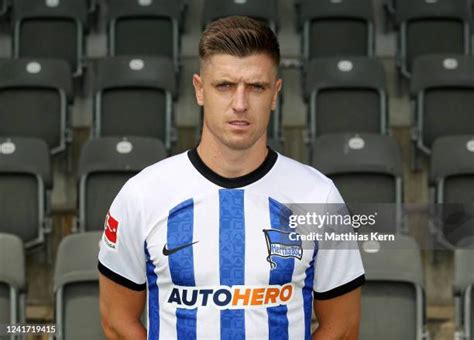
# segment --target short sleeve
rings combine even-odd
[[[365,274],[357,242],[353,241],[348,243],[346,241],[344,246],[340,248],[337,247],[325,249],[319,249],[314,264],[315,267],[314,286],[313,285],[315,299],[320,300],[332,299],[338,296],[343,295],[363,285],[365,281]],[[339,192],[335,186],[332,184],[327,200],[327,204],[345,204]]]
[[[146,289],[145,268],[146,261],[145,257],[144,242],[142,229],[143,225],[141,218],[140,206],[136,197],[131,189],[129,180],[122,188],[115,198],[105,218],[104,225],[104,231],[100,243],[100,249],[98,259],[98,268],[100,273],[119,284],[131,289],[139,291]]]

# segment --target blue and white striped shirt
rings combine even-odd
[[[148,339],[311,339],[311,318],[314,299],[327,299],[343,294],[356,288],[364,282],[364,270],[358,249],[318,249],[316,241],[311,249],[303,249],[287,238],[289,209],[282,203],[344,203],[332,181],[314,169],[271,151],[261,166],[250,174],[234,179],[224,178],[213,172],[202,162],[195,149],[153,164],[128,181],[114,200],[107,217],[99,257],[99,269],[101,273],[129,288],[137,290],[147,289]],[[269,250],[281,256],[270,256]]]

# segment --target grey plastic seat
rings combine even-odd
[[[411,96],[415,109],[414,116],[413,153],[416,157],[418,150],[429,155],[433,144],[437,138],[450,135],[474,134],[474,120],[471,109],[474,105],[474,57],[454,54],[442,54],[421,56],[414,62],[413,71],[410,87]]]
[[[102,137],[89,140],[83,147],[79,163],[79,212],[78,227],[79,231],[102,230],[106,214],[114,198],[126,181],[146,167],[167,157],[166,149],[160,140],[144,137]]]
[[[439,209],[440,215],[439,222],[432,230],[440,244],[450,248],[454,248],[458,242],[465,238],[474,236],[474,142],[474,135],[460,135],[443,137],[436,140],[433,146],[430,171],[430,182],[435,188],[435,202]]]
[[[464,239],[458,244],[459,248],[455,250],[454,257],[454,289],[455,303],[457,318],[457,325],[463,339],[471,339],[474,333],[474,304],[472,301],[473,288],[474,282],[474,237],[469,237]]]
[[[47,144],[52,154],[56,154],[66,150],[68,127],[68,103],[72,102],[73,96],[71,74],[68,64],[62,60],[42,59],[11,59],[0,61],[0,136],[10,136],[33,137],[43,139]]]
[[[155,0],[113,0],[108,2],[108,34],[109,56],[151,56],[166,57],[174,61],[176,73],[179,69],[179,22],[183,7],[181,1]]]
[[[360,339],[369,340],[377,340],[381,339],[392,340],[420,340],[426,338],[424,311],[425,307],[423,277],[423,271],[419,247],[414,239],[408,236],[397,235],[394,241],[379,242],[375,241],[361,242],[359,245],[366,275],[366,282],[362,289],[362,299],[360,333]]]
[[[25,301],[26,285],[25,264],[24,245],[20,238],[12,234],[0,233],[0,324],[13,324],[25,321]]]
[[[401,218],[401,212],[403,197],[402,160],[399,146],[394,137],[374,134],[328,134],[314,140],[311,165],[333,180],[351,212],[362,214],[372,214],[374,210],[380,212],[373,227],[367,226],[358,232],[369,232],[374,230],[383,233],[397,233],[405,231]]]
[[[68,0],[50,0],[46,1],[28,0],[14,0],[13,5],[14,35],[13,38],[13,54],[15,58],[25,57],[28,58],[49,58],[60,59],[66,61],[76,76],[82,75],[85,39],[84,37],[87,24],[87,20],[88,6],[86,1]]]
[[[304,96],[309,102],[309,114],[308,119],[310,140],[321,135],[331,133],[379,133],[384,134],[388,133],[388,97],[386,93],[386,82],[383,66],[379,60],[373,58],[359,57],[351,57],[347,58],[334,58],[314,59],[307,65],[304,77]]]
[[[470,38],[470,30],[471,10],[469,5],[470,1],[466,0],[433,1],[419,0],[397,0],[395,16],[398,28],[398,55],[400,72],[406,77],[411,77],[413,64],[418,56],[429,54],[447,53],[460,54],[470,54],[471,45]]]
[[[173,63],[169,58],[146,57],[114,57],[99,60],[96,64],[95,93],[94,100],[94,127],[93,136],[137,136],[157,138],[163,141],[167,149],[170,150],[174,134],[173,97],[176,93],[175,75],[173,69]]]
[[[299,10],[300,14],[299,21],[299,26],[303,28],[302,46],[303,48],[303,57],[306,62],[315,58],[334,57],[365,56],[373,56],[375,45],[375,35],[373,5],[371,0],[349,1],[323,1],[301,0]]]
[[[50,226],[50,221],[48,217],[49,206],[48,193],[52,188],[52,181],[49,155],[46,144],[42,140],[30,138],[8,138],[0,137],[0,232],[17,235],[29,247],[43,243],[47,232]]]
[[[87,339],[94,340],[105,339],[101,325],[101,318],[99,308],[99,291],[97,263],[99,248],[99,241],[103,232],[90,232],[66,236],[60,243],[57,254],[54,275],[55,315],[55,320],[57,327],[56,339]]]
[[[210,22],[224,17],[237,15],[244,16],[248,16],[264,22],[275,32],[278,30],[278,21],[277,0],[249,0],[245,1],[233,0],[205,0],[203,10],[202,26],[205,27]]]

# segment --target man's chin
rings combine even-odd
[[[253,147],[257,144],[258,140],[247,138],[248,139],[226,140],[224,144],[230,149],[238,151],[242,151],[247,150]]]

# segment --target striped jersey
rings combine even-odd
[[[129,180],[122,188],[114,200],[106,217],[99,255],[99,269],[102,274],[122,285],[134,290],[147,290],[147,339],[311,339],[311,318],[314,299],[330,299],[346,293],[362,285],[364,281],[364,271],[358,249],[319,249],[317,242],[309,249],[289,240],[287,234],[289,212],[286,203],[344,203],[332,181],[313,168],[279,154],[270,149],[264,162],[253,172],[238,178],[224,178],[208,168],[194,149],[151,165]]]

